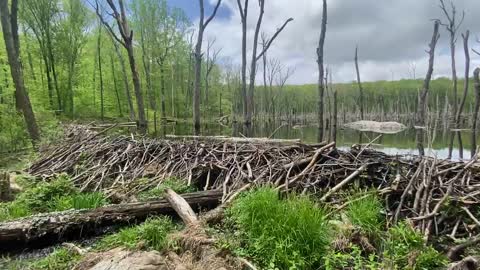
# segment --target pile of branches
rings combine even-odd
[[[101,191],[110,195],[118,193],[130,195],[159,186],[165,178],[176,177],[204,190],[219,189],[223,191],[223,201],[227,200],[239,191],[257,185],[270,184],[283,191],[294,191],[317,195],[319,200],[339,208],[345,207],[349,203],[344,192],[354,185],[358,188],[376,192],[384,198],[389,222],[407,219],[428,238],[433,235],[447,235],[453,239],[470,237],[480,231],[480,222],[477,217],[480,211],[480,165],[476,158],[468,162],[441,160],[431,157],[422,157],[410,155],[391,156],[357,144],[348,150],[340,150],[332,143],[323,143],[312,145],[297,143],[284,144],[277,140],[272,143],[258,140],[223,140],[206,138],[191,140],[161,140],[130,136],[109,136],[80,127],[70,128],[64,141],[46,151],[29,169],[29,173],[47,180],[57,174],[64,173],[71,175],[75,184],[83,191]]]

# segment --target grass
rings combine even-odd
[[[102,206],[107,204],[107,200],[103,193],[97,192],[91,193],[84,193],[76,194],[68,196],[64,196],[55,198],[54,199],[49,207],[52,211],[60,211],[72,209],[94,209]]]
[[[193,192],[197,191],[194,186],[188,186],[186,181],[174,177],[170,177],[162,181],[158,187],[142,192],[138,196],[138,200],[143,201],[154,199],[162,198],[166,189],[169,188],[173,190],[179,194]]]
[[[305,197],[293,196],[285,200],[281,200],[278,194],[274,189],[266,187],[249,192],[235,202],[228,213],[236,225],[244,239],[243,248],[236,251],[242,255],[252,258],[262,269],[317,269],[321,264],[330,240],[330,229],[325,218],[326,214],[321,208],[317,207],[313,201]]]
[[[170,233],[177,229],[177,227],[169,217],[162,216],[162,217],[149,218],[144,223],[140,225],[122,229],[117,233],[105,237],[96,245],[96,249],[101,250],[106,250],[118,247],[124,247],[128,249],[136,249],[140,244],[145,246],[150,249],[160,251],[169,246],[170,245],[169,240],[167,237]]]
[[[33,262],[29,264],[28,269],[37,270],[59,270],[72,269],[75,265],[81,258],[81,256],[75,253],[71,252],[65,248],[58,248],[46,257],[42,259]]]
[[[357,192],[353,195],[351,195],[349,199],[350,203],[345,210],[345,214],[351,224],[359,228],[364,232],[370,235],[374,234],[381,231],[384,221],[382,216],[383,206],[376,194],[368,194],[366,195],[362,192]]]

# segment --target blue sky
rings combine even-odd
[[[167,0],[167,1],[170,5],[171,6],[182,8],[190,19],[193,21],[199,16],[199,0]],[[229,16],[230,14],[229,10],[224,7],[220,7],[217,15],[221,18],[225,18]],[[208,0],[204,0],[205,6],[205,12],[206,16],[209,16],[213,10],[213,5],[209,3],[211,2]]]

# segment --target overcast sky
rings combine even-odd
[[[328,22],[325,52],[327,64],[333,72],[333,79],[337,82],[348,82],[355,79],[355,71],[353,60],[355,45],[359,46],[360,71],[363,81],[387,80],[413,77],[412,66],[416,66],[416,78],[425,76],[428,61],[426,52],[433,28],[433,19],[439,18],[443,20],[444,16],[440,9],[438,0],[328,0]],[[290,17],[294,18],[271,47],[267,56],[277,58],[283,63],[296,68],[295,75],[290,79],[289,84],[298,84],[315,83],[318,74],[315,51],[320,33],[322,8],[320,0],[267,0],[262,31],[270,35]],[[219,15],[209,26],[206,33],[206,38],[216,37],[216,46],[222,48],[221,56],[239,64],[241,60],[241,25],[236,0],[223,0]],[[465,9],[465,20],[459,32],[470,29],[471,33],[470,45],[480,49],[480,43],[475,42],[480,35],[480,0],[453,0],[458,10],[458,17]],[[450,65],[448,41],[448,34],[443,26],[436,56],[434,76],[450,76]],[[198,0],[168,0],[173,5],[183,8],[194,23],[198,20]],[[251,46],[258,10],[257,0],[250,0],[248,42]],[[457,68],[459,77],[464,77],[464,56],[462,40],[460,34],[457,43]],[[480,65],[480,57],[472,54],[472,65]],[[214,0],[208,0],[207,12],[211,10]]]

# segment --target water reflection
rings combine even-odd
[[[230,126],[221,125],[217,123],[204,123],[201,130],[201,135],[206,136],[219,136],[217,135],[240,137],[251,134],[251,137],[269,137],[277,139],[300,139],[304,142],[309,143],[316,143],[318,131],[316,126],[292,126],[270,123],[256,124],[251,127],[251,130],[246,130],[242,124],[238,124]],[[372,146],[389,154],[416,154],[415,130],[409,129],[396,134],[383,134]],[[354,144],[372,142],[379,134],[368,132],[360,132],[348,129],[339,129],[337,132],[337,146],[347,148]],[[435,155],[439,158],[446,158],[448,155],[448,141],[449,137],[447,132],[441,130],[437,130],[431,134],[428,146],[425,150],[428,155]],[[193,126],[188,123],[177,123],[163,127],[162,133],[176,135],[193,135]],[[463,130],[462,135],[464,151],[464,157],[470,157],[470,147],[471,133]],[[456,139],[452,159],[458,159],[459,157],[457,141]],[[328,139],[329,132],[328,129],[325,133]]]

